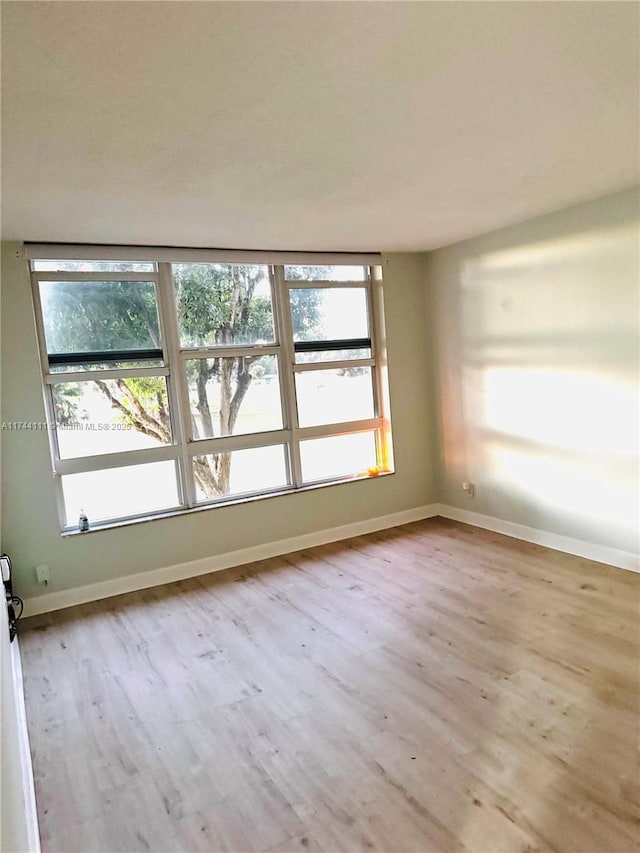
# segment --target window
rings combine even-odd
[[[97,526],[386,473],[392,470],[389,419],[380,335],[381,273],[377,256],[348,257],[345,262],[313,255],[308,265],[279,263],[276,255],[179,250],[121,249],[117,260],[111,246],[101,259],[99,248],[29,246],[30,263],[51,446],[62,528],[76,531],[81,510]]]

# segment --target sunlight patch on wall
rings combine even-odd
[[[638,389],[639,345],[638,242],[637,209],[626,198],[619,208],[602,201],[600,208],[568,211],[438,252],[431,265],[438,340],[443,482],[447,499],[468,507],[460,486],[466,480],[476,483],[476,511],[624,549],[633,549],[638,533],[638,451],[640,440]]]
[[[517,368],[499,368],[486,370],[483,375],[482,408],[479,426],[556,449],[562,449],[578,453],[595,453],[616,457],[633,456],[638,450],[638,412],[635,386],[598,373],[560,370],[552,368],[527,369]]]
[[[605,525],[614,537],[626,537],[630,531],[637,530],[638,514],[638,499],[634,472],[625,464],[603,466],[596,457],[590,461],[581,456],[555,454],[547,446],[534,453],[529,446],[521,449],[504,444],[498,440],[488,444],[484,450],[497,484],[507,489],[514,497],[523,498],[552,513],[585,521],[596,519],[599,525]]]

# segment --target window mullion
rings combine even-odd
[[[378,354],[377,347],[378,336],[376,325],[376,312],[372,290],[371,271],[369,268],[366,292],[366,300],[368,316],[368,322],[371,352],[373,359],[376,360]],[[379,370],[372,370],[373,390],[373,395],[374,415],[378,418],[382,416],[382,408],[381,391],[379,383]]]
[[[354,349],[370,349],[372,345],[370,336],[363,338],[300,341],[294,342],[294,350],[296,353],[303,352],[327,352]]]
[[[166,445],[159,447],[152,447],[87,456],[59,459],[56,463],[56,473],[62,476],[80,473],[85,473],[152,463],[170,461],[175,460],[180,450],[173,445]]]
[[[372,340],[372,354],[376,362],[376,368],[374,372],[374,387],[375,415],[382,420],[377,442],[378,464],[385,470],[393,470],[393,452],[391,430],[391,417],[388,384],[386,352],[384,329],[384,299],[382,283],[382,267],[374,266],[369,269],[370,283],[369,293],[370,319],[370,329]]]
[[[277,344],[263,345],[260,344],[256,345],[218,346],[191,348],[181,348],[180,355],[183,360],[196,359],[211,359],[231,357],[279,355],[280,348]]]
[[[283,399],[285,419],[285,427],[291,430],[292,435],[290,445],[291,477],[292,483],[296,488],[302,486],[302,470],[298,434],[299,426],[296,399],[294,369],[295,358],[288,290],[284,283],[284,266],[274,266],[274,310],[277,327],[278,340],[281,346],[281,392]]]
[[[200,439],[189,444],[188,448],[190,457],[205,455],[231,452],[248,449],[267,447],[287,443],[290,439],[290,430],[285,430],[268,431]]]
[[[36,271],[31,274],[39,281],[68,282],[100,282],[104,281],[115,282],[121,281],[126,282],[134,281],[145,282],[157,282],[159,276],[154,272],[139,272],[129,271],[121,272],[106,270],[99,270],[86,272],[59,270],[57,271]]]
[[[164,352],[170,368],[168,380],[169,407],[174,439],[179,449],[179,462],[178,466],[181,495],[183,502],[190,507],[195,506],[196,500],[193,473],[187,447],[189,436],[189,411],[188,389],[186,383],[186,375],[181,361],[176,308],[174,295],[172,271],[170,263],[159,263],[159,313],[164,345]]]
[[[56,466],[60,459],[57,432],[55,428],[55,408],[53,400],[53,389],[46,385],[46,378],[49,372],[49,367],[45,335],[39,284],[36,278],[32,276],[31,281],[39,353],[43,383],[45,409],[48,422],[48,437],[52,461],[52,474],[54,482],[55,500],[61,529],[66,526],[66,511],[61,477],[56,473]]]
[[[380,429],[383,424],[381,418],[369,418],[356,421],[336,422],[334,423],[300,428],[300,440],[306,440],[316,438],[322,438],[346,435],[357,433],[369,432]]]
[[[285,282],[286,289],[331,289],[340,288],[342,289],[355,288],[359,289],[367,286],[367,279],[343,280],[290,279]]]
[[[52,385],[63,383],[82,382],[99,380],[120,379],[147,377],[151,377],[168,376],[170,372],[168,367],[152,367],[150,368],[123,368],[69,372],[51,373],[47,373],[44,378],[45,384]]]
[[[311,371],[328,370],[337,370],[345,368],[368,367],[375,367],[375,362],[373,358],[367,359],[355,359],[335,361],[323,361],[303,363],[296,363],[293,368],[295,373],[302,373]]]

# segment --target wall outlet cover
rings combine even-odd
[[[50,577],[49,565],[44,564],[36,567],[36,575],[38,583],[48,584]]]

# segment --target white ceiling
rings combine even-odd
[[[623,2],[488,3],[206,2],[2,2],[2,195],[3,235],[6,239],[295,250],[420,250],[440,246],[633,184],[638,178],[638,4]]]

